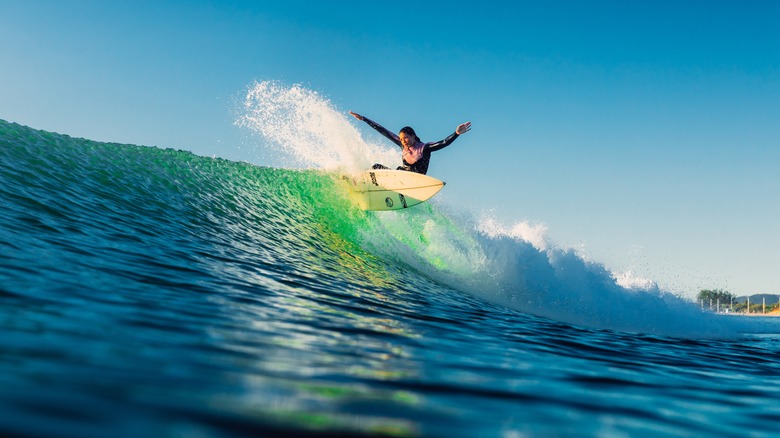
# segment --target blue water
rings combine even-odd
[[[349,203],[334,174],[320,170],[288,170],[202,157],[176,150],[94,142],[0,122],[0,436],[290,436],[303,434],[345,436],[771,436],[780,422],[780,325],[770,318],[721,317],[705,313],[689,301],[654,288],[623,288],[605,268],[569,252],[506,233],[488,232],[480,220],[449,212],[446,203],[431,202],[400,213],[360,212]]]

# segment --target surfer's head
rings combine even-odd
[[[416,134],[413,128],[407,126],[402,128],[399,134],[399,137],[404,147],[409,147],[421,141]]]

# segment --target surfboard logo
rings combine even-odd
[[[388,196],[385,200],[385,203],[388,208],[392,208],[394,204],[393,200],[389,197]]]
[[[378,186],[379,185],[376,178],[376,174],[373,172],[369,172],[372,184],[373,184],[376,186]]]
[[[408,208],[406,200],[404,195],[400,193],[399,194],[399,198],[403,206],[403,208]]]

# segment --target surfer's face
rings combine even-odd
[[[409,135],[402,131],[399,135],[401,142],[404,147],[409,147],[415,144],[415,136]]]

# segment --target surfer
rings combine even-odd
[[[357,119],[365,122],[378,132],[402,148],[403,166],[400,166],[396,169],[414,172],[422,174],[426,174],[429,166],[430,157],[432,152],[440,150],[449,145],[459,136],[471,129],[471,121],[458,125],[454,133],[443,140],[436,142],[423,143],[416,134],[413,128],[407,126],[401,129],[400,133],[396,135],[377,123],[359,114],[349,111],[350,114]],[[374,164],[373,169],[389,169],[386,166],[379,164]]]

